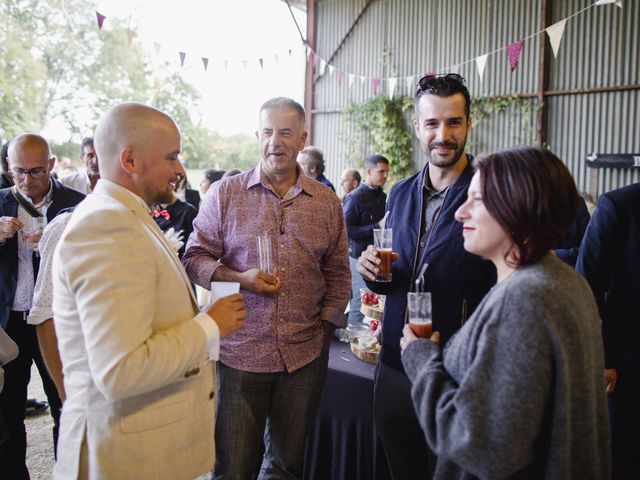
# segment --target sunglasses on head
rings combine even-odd
[[[454,73],[450,73],[442,75],[427,75],[423,77],[417,82],[416,87],[419,91],[426,92],[436,89],[443,86],[448,87],[466,87],[465,79],[461,75]]]

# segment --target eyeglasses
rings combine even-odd
[[[443,87],[448,88],[457,88],[466,87],[466,83],[465,78],[458,74],[453,73],[449,73],[444,75],[427,75],[423,77],[417,82],[416,87],[419,92],[428,92],[436,90]]]
[[[35,179],[39,179],[44,177],[47,172],[47,169],[43,167],[38,167],[30,169],[24,169],[16,167],[12,167],[10,170],[13,176],[17,178],[24,178],[28,175]]]

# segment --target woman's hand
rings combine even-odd
[[[413,332],[409,325],[410,324],[406,324],[403,329],[403,336],[400,340],[400,346],[402,351],[404,352],[408,345],[414,341],[420,339]],[[439,343],[440,337],[439,332],[435,331],[431,336],[429,340],[436,343]]]

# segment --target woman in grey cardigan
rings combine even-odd
[[[456,219],[463,223],[464,249],[493,261],[498,273],[498,282],[466,323],[444,348],[439,345],[437,332],[429,339],[418,339],[407,325],[401,342],[403,364],[412,383],[412,398],[427,441],[439,458],[434,478],[443,479],[610,479],[610,456],[604,380],[603,349],[597,308],[589,287],[580,276],[549,252],[563,237],[576,214],[578,194],[572,177],[560,160],[550,152],[535,147],[520,147],[478,159],[466,202],[456,213]]]

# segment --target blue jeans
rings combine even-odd
[[[328,353],[324,352],[315,361],[293,372],[254,373],[238,370],[218,362],[218,397],[215,432],[216,459],[212,479],[217,480],[256,479],[285,479],[302,478],[305,440],[314,422],[327,371]]]
[[[360,288],[366,288],[365,282],[356,269],[357,259],[349,257],[352,282],[352,297],[350,301],[350,308],[348,320],[349,324],[362,323],[364,316],[360,311],[361,307]]]

